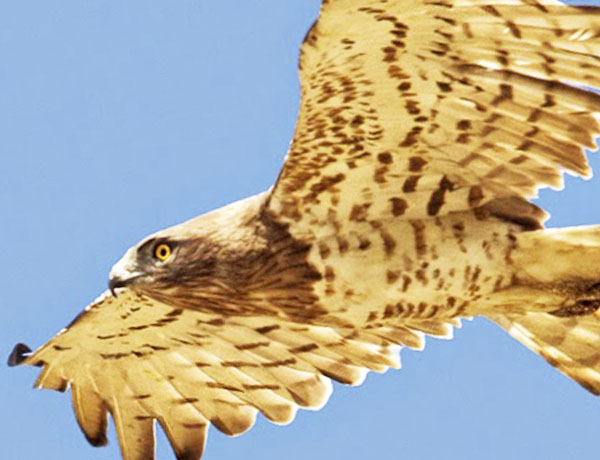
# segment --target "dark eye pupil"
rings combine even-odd
[[[165,260],[169,257],[171,253],[171,249],[168,245],[164,244],[160,244],[162,245],[158,245],[155,249],[154,256],[159,259],[161,260]]]

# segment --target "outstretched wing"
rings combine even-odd
[[[158,421],[168,437],[178,459],[199,459],[202,453],[209,423],[228,435],[237,435],[249,429],[254,423],[257,411],[261,412],[271,421],[282,424],[291,422],[298,408],[317,409],[324,405],[331,392],[330,378],[352,385],[361,384],[368,370],[383,372],[389,367],[399,367],[398,344],[403,343],[414,348],[423,348],[422,334],[402,327],[374,329],[367,331],[296,324],[272,317],[248,316],[229,317],[174,308],[130,291],[124,291],[115,298],[107,292],[91,305],[67,328],[21,363],[43,367],[35,387],[65,391],[70,385],[76,417],[87,439],[94,445],[106,444],[107,413],[113,417],[124,460],[146,460],[154,458],[154,420]]]
[[[527,212],[522,198],[532,197],[541,186],[562,187],[562,170],[585,176],[590,174],[583,149],[595,147],[594,136],[599,126],[594,116],[600,109],[600,96],[587,88],[600,86],[600,9],[567,7],[553,0],[454,0],[384,1],[329,0],[323,3],[320,17],[305,39],[300,62],[302,98],[295,136],[269,204],[272,214],[291,224],[291,234],[318,233],[319,226],[350,230],[355,222],[391,218],[424,218],[477,207],[497,198],[513,197],[504,203],[517,214]]]

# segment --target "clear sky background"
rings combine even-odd
[[[54,335],[105,288],[109,269],[125,250],[147,234],[268,188],[274,182],[292,135],[299,98],[296,65],[299,43],[318,12],[318,0],[208,1],[204,0],[52,1],[0,1],[0,310],[0,351],[5,357],[18,340],[36,348]],[[403,370],[370,375],[362,388],[337,387],[328,405],[318,413],[301,411],[292,426],[278,427],[260,419],[252,431],[233,440],[211,429],[205,459],[462,459],[598,459],[599,401],[485,319],[466,324],[453,341],[430,340],[424,353],[403,352]],[[0,459],[105,460],[120,458],[114,432],[109,446],[98,450],[88,446],[76,425],[68,394],[31,390],[38,369],[0,367]],[[565,192],[543,192],[540,203],[552,212],[551,226],[600,223],[600,181],[568,178]],[[157,447],[160,460],[174,458],[162,433]],[[590,160],[600,170],[600,156]]]

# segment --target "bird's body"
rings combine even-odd
[[[594,146],[600,96],[581,87],[600,87],[600,10],[568,8],[555,1],[380,1],[332,0],[323,3],[320,19],[307,34],[300,63],[303,94],[296,132],[279,178],[271,190],[150,236],[128,251],[110,273],[109,289],[67,328],[32,355],[20,344],[8,362],[43,366],[36,386],[64,391],[70,383],[78,422],[92,445],[105,444],[107,412],[113,415],[124,460],[153,458],[154,419],[162,425],[179,459],[199,459],[209,424],[232,436],[251,428],[258,410],[275,423],[290,423],[298,408],[319,409],[331,394],[330,378],[349,385],[360,384],[369,370],[380,372],[400,366],[399,350],[404,346],[422,350],[425,335],[448,337],[464,317],[485,315],[593,393],[600,394],[600,227],[544,230],[545,213],[527,200],[542,186],[561,187],[563,170],[589,176],[583,148]]]

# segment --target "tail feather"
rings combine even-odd
[[[554,367],[596,395],[600,395],[600,316],[597,312],[584,316],[560,317],[547,313],[534,312],[521,315],[494,315],[489,318],[505,329],[509,334],[529,348],[539,354]]]
[[[512,261],[516,269],[516,283],[512,290],[514,299],[519,298],[519,306],[491,312],[486,315],[519,341],[546,359],[549,363],[596,395],[600,394],[600,226],[548,229],[519,234]]]
[[[560,284],[581,282],[589,284],[597,284],[600,280],[600,225],[565,228],[549,229],[522,233],[517,236],[517,247],[512,256],[513,263],[517,269],[517,277],[525,284],[535,283],[560,285]]]

